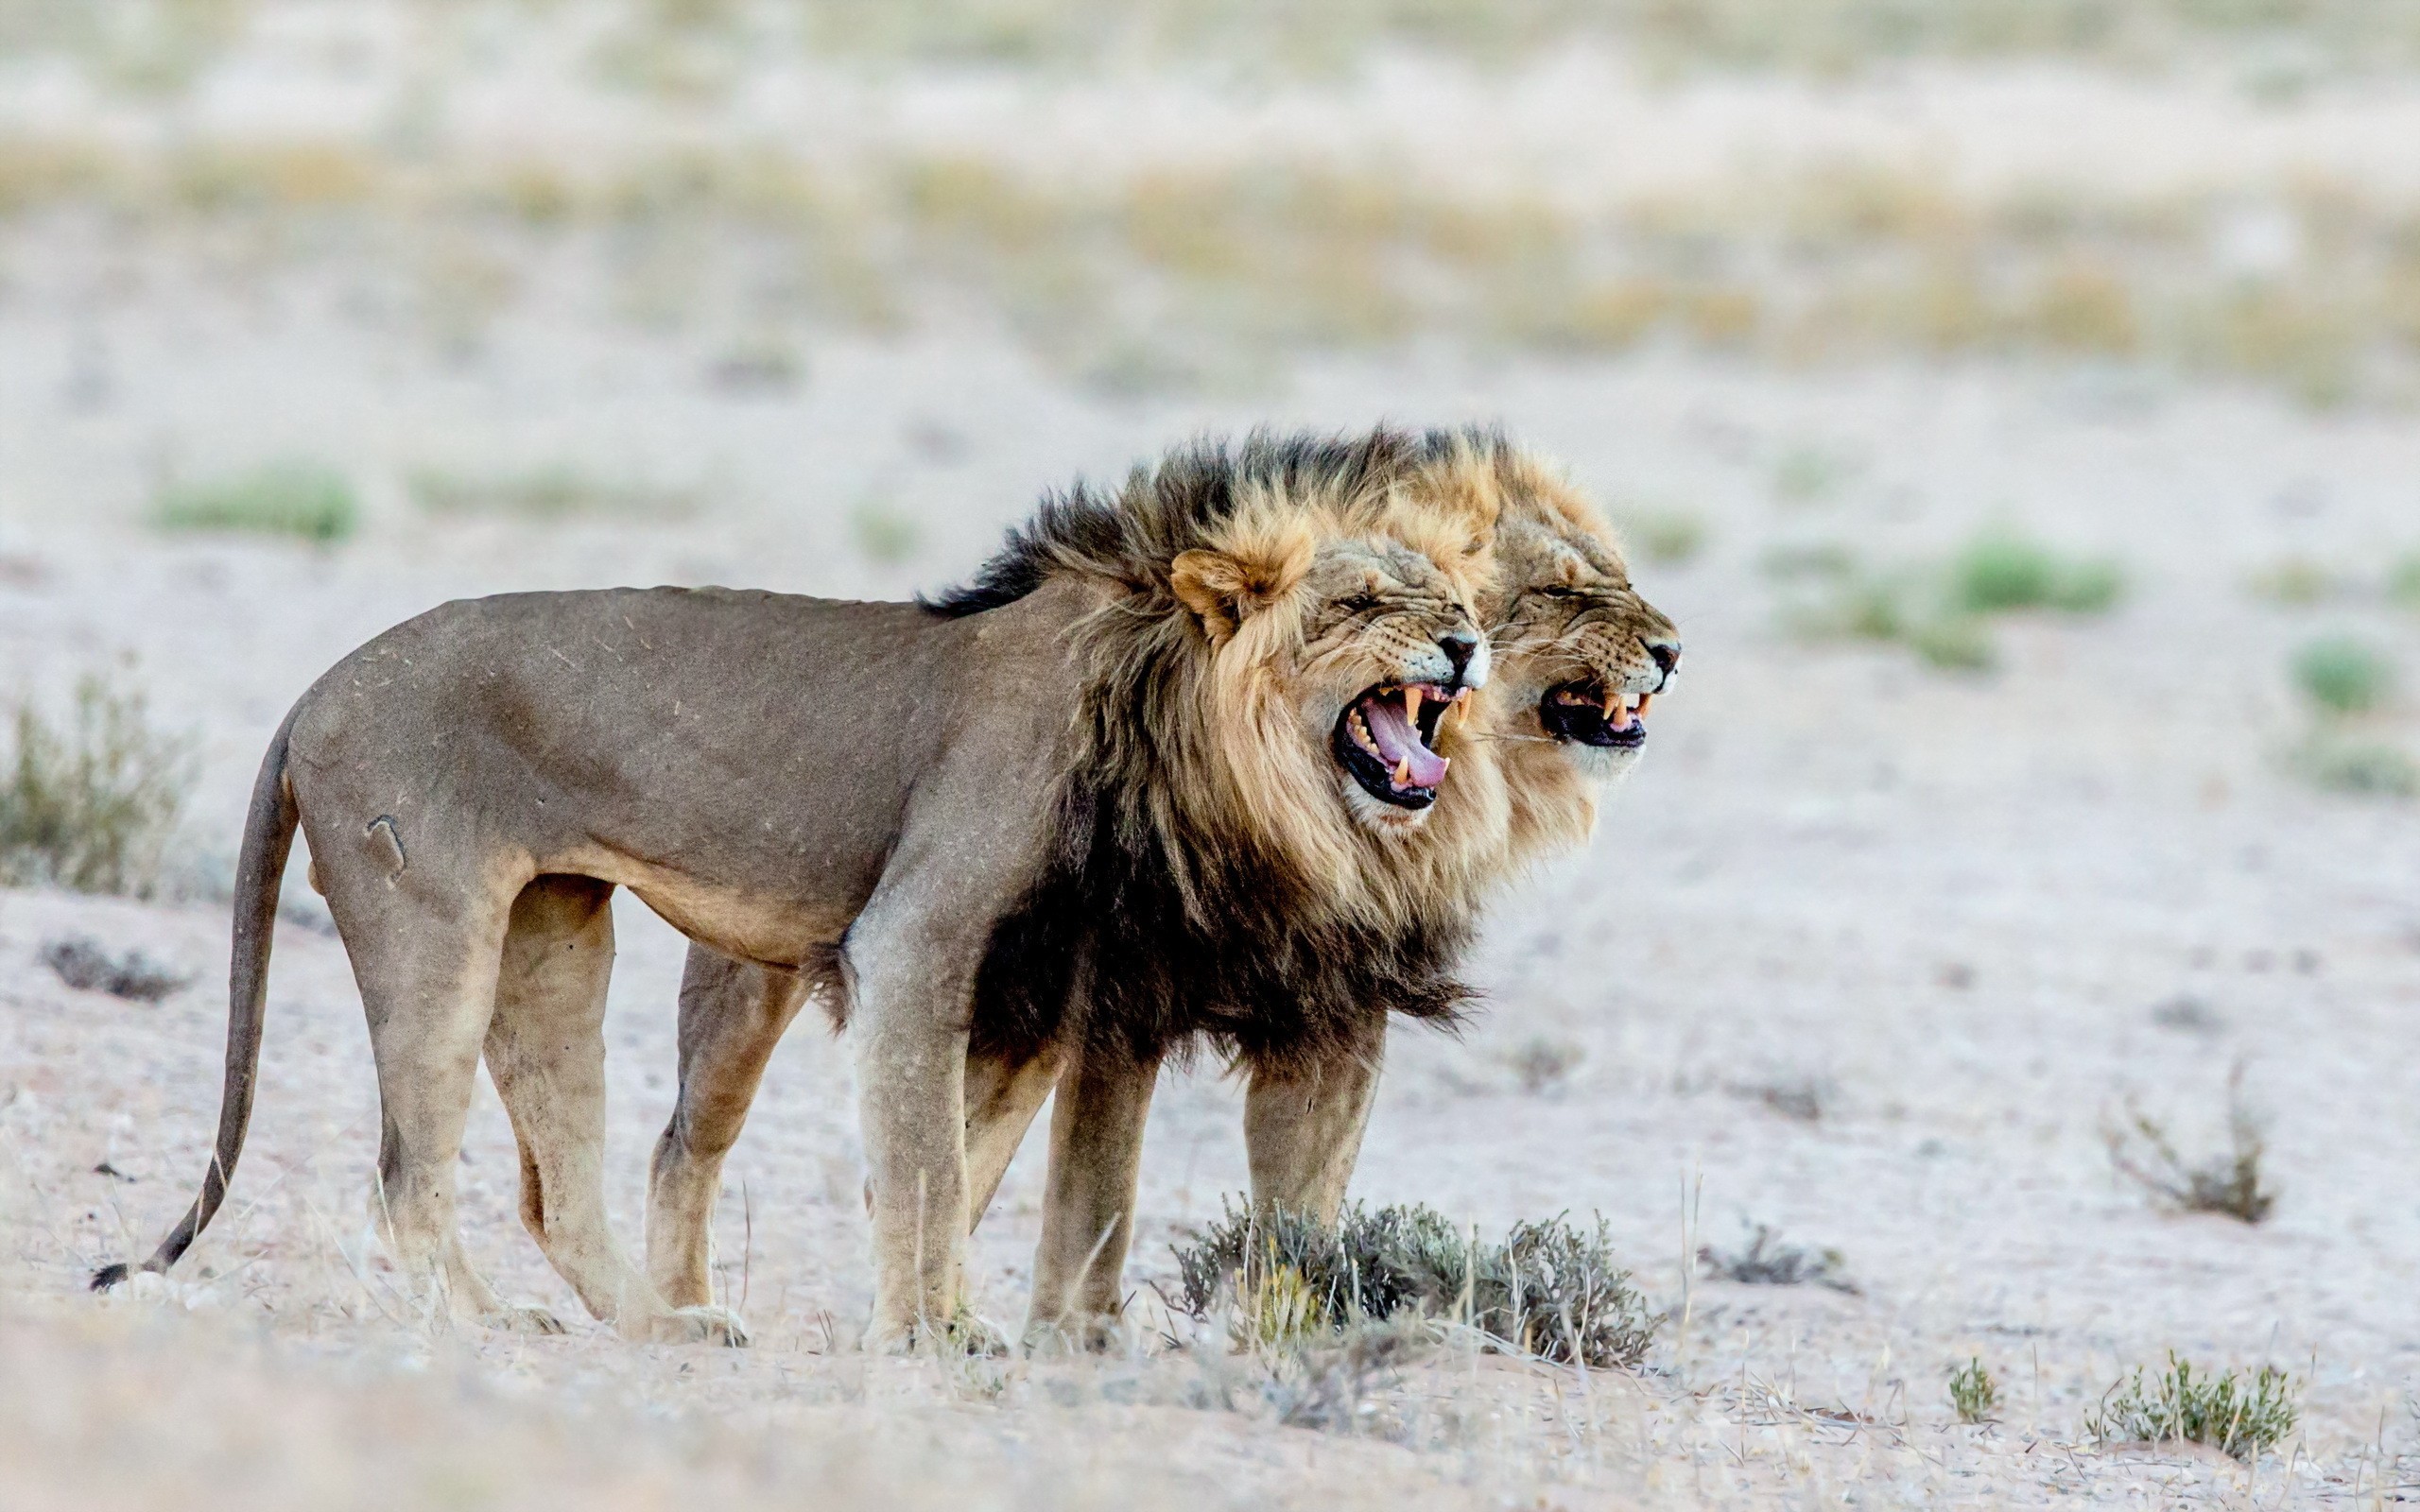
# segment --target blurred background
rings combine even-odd
[[[2420,15],[2407,0],[0,0],[0,696],[20,709],[0,793],[0,1129],[22,1179],[0,1193],[16,1297],[59,1298],[173,1217],[216,1112],[226,877],[253,764],[290,700],[346,648],[451,595],[666,581],[890,597],[962,577],[1046,487],[1108,476],[1201,430],[1496,421],[1567,465],[1621,527],[1642,589],[1684,627],[1690,672],[1589,852],[1549,868],[1493,917],[1478,975],[1491,1008],[1461,1040],[1398,1034],[1357,1192],[1488,1224],[1595,1209],[1669,1324],[1634,1400],[1574,1431],[1549,1414],[1352,1485],[1437,1486],[1458,1475],[1793,1506],[1848,1484],[1926,1506],[1986,1485],[2019,1502],[2235,1495],[2231,1470],[2026,1454],[2031,1436],[2077,1445],[2115,1379],[2174,1349],[2214,1366],[2291,1365],[2303,1415],[2289,1480],[2317,1501],[2420,1483],[2414,1008],[2420,992]],[[306,1333],[383,1317],[352,1224],[376,1115],[343,956],[298,888],[281,954],[258,1148],[276,1177],[198,1252],[197,1296]],[[717,1278],[770,1341],[717,1400],[865,1402],[823,1350],[867,1297],[846,1057],[804,1032],[786,1045],[732,1173]],[[668,1106],[677,938],[627,907],[614,1030],[615,1211],[634,1239],[644,1154]],[[1244,1183],[1232,1084],[1171,1077],[1155,1114],[1134,1275],[1166,1279],[1169,1244]],[[475,1253],[515,1291],[571,1306],[516,1229],[510,1136],[484,1092],[463,1185]],[[1042,1178],[1028,1148],[977,1245],[994,1315],[1019,1314]],[[480,1344],[483,1371],[620,1372],[648,1410],[689,1400],[690,1378],[592,1340],[561,1357]],[[157,1010],[77,987],[52,947],[76,936],[158,968]],[[1972,1360],[2005,1383],[2004,1434],[1951,1417],[1942,1376]],[[0,1413],[0,1466],[59,1446]],[[160,1393],[91,1381],[78,1423]],[[1910,1457],[1857,1438],[1893,1412]]]

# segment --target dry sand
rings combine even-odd
[[[2385,1505],[2420,1497],[2420,809],[2314,792],[2287,760],[2312,729],[2286,663],[2314,635],[2355,629],[2420,668],[2420,625],[2379,598],[2387,560],[2420,544],[2420,428],[2393,409],[2310,414],[2279,400],[2100,366],[1876,365],[1796,373],[1647,350],[1619,362],[1485,359],[1429,349],[1281,365],[1237,397],[1105,399],[1066,386],[978,315],[942,311],[894,341],[811,335],[797,387],[736,393],[709,377],[739,330],[713,310],[669,332],[611,320],[579,247],[556,248],[467,348],[416,328],[409,300],[336,254],[262,267],[244,237],[146,238],[72,208],[11,232],[0,278],[0,691],[57,703],[85,672],[112,670],[199,754],[175,902],[0,891],[0,1506],[916,1506]],[[261,745],[309,679],[360,639],[447,597],[518,589],[682,581],[890,597],[963,576],[1046,485],[1121,468],[1201,429],[1500,419],[1622,511],[1695,514],[1706,549],[1638,576],[1688,637],[1688,675],[1593,843],[1497,906],[1477,969],[1488,1009],[1463,1038],[1398,1034],[1355,1195],[1430,1204],[1482,1225],[1599,1211],[1668,1327],[1639,1374],[1581,1374],[1454,1349],[1382,1381],[1352,1430],[1285,1426],[1288,1387],[1210,1340],[1104,1360],[898,1364],[849,1349],[871,1297],[846,1049],[807,1022],[785,1045],[728,1174],[717,1274],[758,1337],[749,1351],[434,1332],[400,1304],[363,1222],[376,1108],[359,1006],[342,952],[303,896],[279,936],[259,1112],[231,1207],[170,1282],[92,1299],[88,1267],[147,1249],[189,1199],[217,1108],[227,918],[215,902]],[[1637,188],[1689,153],[1711,174],[1801,143],[2006,184],[2072,166],[2118,190],[2339,175],[2400,194],[2411,155],[2380,154],[2411,103],[2386,84],[2263,114],[2211,82],[1914,71],[1861,92],[1719,80],[1678,94],[1623,94],[1577,57],[1512,85],[1379,69],[1360,90],[1174,100],[1125,144],[1138,153],[1321,136],[1350,149]],[[1841,543],[1877,568],[1932,559],[1989,527],[2119,559],[2130,590],[2109,616],[2006,622],[1995,672],[1931,671],[1902,648],[1807,640],[1790,627],[1771,554]],[[2298,1382],[2303,1427],[2250,1472],[2212,1454],[2102,1449],[2083,1425],[2113,1382],[2173,1349],[2210,1366],[2283,1365]],[[334,549],[161,534],[143,522],[157,483],[298,454],[337,460],[364,491],[366,527]],[[615,1214],[635,1246],[645,1155],[671,1105],[678,937],[626,905],[610,1025]],[[1170,1242],[1244,1185],[1236,1087],[1207,1070],[1165,1082],[1150,1130],[1131,1284],[1167,1283]],[[2196,1155],[2221,1149],[2230,1071],[2269,1126],[2270,1222],[2165,1214],[2113,1174],[2100,1131],[2134,1097]],[[956,77],[878,90],[883,142],[1095,141],[1136,84],[1035,93]],[[406,486],[427,468],[489,478],[562,469],[686,501],[671,520],[434,518]],[[578,1312],[517,1224],[510,1130],[483,1086],[461,1183],[471,1249],[506,1292]],[[36,953],[77,932],[170,960],[199,983],[153,1007],[65,988]],[[974,1247],[983,1308],[1020,1316],[1043,1180],[1029,1144]],[[1760,1225],[1840,1257],[1854,1291],[1707,1280],[1689,1258]],[[203,91],[186,126],[385,128],[269,56],[288,92]],[[141,133],[58,77],[9,78],[7,118]],[[2358,585],[2302,610],[2247,593],[2247,578],[2296,558]],[[852,114],[848,95],[767,90],[809,114],[707,121],[717,140]],[[2003,1386],[1996,1422],[1956,1423],[1945,1374],[1979,1357]],[[568,113],[571,151],[624,150],[648,125]],[[855,523],[869,512],[915,531],[905,560],[870,559]],[[1530,1091],[1513,1067],[1542,1043],[1576,1062]],[[2369,735],[2411,740],[2408,701],[2371,719]],[[452,95],[475,146],[481,94]]]

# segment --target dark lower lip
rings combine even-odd
[[[1539,717],[1547,733],[1558,740],[1597,748],[1628,750],[1642,747],[1648,736],[1644,720],[1634,718],[1626,728],[1616,730],[1607,724],[1601,713],[1603,692],[1601,684],[1576,681],[1548,690],[1539,704]],[[1576,693],[1584,702],[1576,704],[1564,701],[1563,696]]]

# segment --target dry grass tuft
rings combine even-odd
[[[1534,1035],[1518,1045],[1505,1057],[1525,1093],[1537,1095],[1561,1087],[1571,1072],[1585,1058],[1585,1048],[1572,1040]]]
[[[61,886],[78,891],[149,897],[159,886],[163,861],[193,779],[188,742],[152,729],[144,696],[89,676],[78,684],[71,715],[63,725],[53,725],[31,699],[19,702],[13,723],[13,749],[0,778],[0,885]]]
[[[631,480],[608,481],[563,464],[515,472],[477,474],[433,468],[415,469],[405,477],[406,490],[423,510],[437,516],[505,518],[539,522],[599,519],[661,522],[683,520],[697,513],[700,500],[694,490]]]
[[[1780,1242],[1779,1234],[1767,1225],[1755,1224],[1748,1243],[1737,1251],[1723,1252],[1711,1246],[1701,1246],[1696,1256],[1705,1274],[1712,1279],[1754,1285],[1791,1285],[1813,1284],[1850,1295],[1859,1295],[1859,1289],[1846,1275],[1844,1255],[1833,1248],[1812,1251]]]
[[[1468,1326],[1495,1348],[1598,1368],[1635,1366],[1660,1326],[1614,1258],[1603,1223],[1585,1232],[1560,1219],[1516,1224],[1500,1242],[1485,1243],[1426,1206],[1389,1207],[1373,1212],[1349,1205],[1334,1228],[1286,1211],[1261,1215],[1229,1204],[1223,1219],[1174,1249],[1181,1278],[1179,1306],[1197,1320],[1226,1313],[1239,1344],[1263,1346],[1319,1338],[1341,1329],[1394,1320],[1426,1318]]]
[[[2222,1214],[2246,1224],[2259,1224],[2272,1213],[2278,1194],[2264,1181],[2265,1134],[2263,1121],[2251,1110],[2242,1091],[2245,1067],[2239,1062],[2230,1074],[2228,1084],[2229,1152],[2192,1163],[2180,1155],[2166,1128],[2129,1099],[2124,1122],[2109,1124],[2102,1132],[2115,1169],[2164,1206],[2179,1211]]]

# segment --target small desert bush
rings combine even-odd
[[[2164,1126],[2129,1099],[2126,1118],[2104,1128],[2104,1139],[2115,1169],[2163,1205],[2181,1211],[2222,1214],[2247,1224],[2262,1223],[2273,1211],[2277,1193],[2264,1180],[2265,1134],[2261,1121],[2251,1109],[2242,1092],[2244,1067],[2238,1062],[2228,1082],[2229,1151],[2199,1161],[2186,1160]]]
[[[2389,601],[2397,607],[2409,610],[2420,610],[2420,552],[2409,552],[2400,557],[2391,567],[2385,584],[2385,591]]]
[[[1536,1095],[1560,1086],[1585,1056],[1584,1048],[1575,1041],[1535,1035],[1515,1047],[1506,1057],[1524,1092]]]
[[[285,536],[322,544],[337,542],[352,536],[359,525],[357,497],[345,475],[318,463],[285,460],[213,479],[173,485],[164,490],[154,506],[153,522],[164,530],[234,532]]]
[[[1812,1251],[1781,1242],[1776,1230],[1757,1223],[1746,1246],[1727,1253],[1710,1246],[1701,1246],[1697,1259],[1710,1278],[1744,1284],[1766,1285],[1816,1285],[1856,1296],[1859,1289],[1846,1276],[1844,1255],[1833,1248]]]
[[[1920,564],[1893,572],[1865,570],[1844,554],[1767,559],[1767,575],[1799,587],[1791,616],[1806,634],[1902,643],[1931,666],[1951,670],[1986,671],[1998,660],[1991,619],[2001,614],[2031,610],[2083,615],[2106,612],[2123,595],[2123,570],[2108,559],[2067,557],[2021,536],[1998,532],[1977,538],[1945,562]]]
[[[2394,661],[2382,649],[2354,636],[2329,636],[2308,644],[2296,653],[2290,667],[2295,684],[2323,714],[2334,717],[2374,712],[2391,696],[2396,680]]]
[[[1949,1373],[1948,1389],[1952,1406],[1960,1422],[1973,1424],[1989,1421],[1999,1401],[1997,1383],[1978,1356]]]
[[[1499,1242],[1485,1242],[1425,1205],[1367,1210],[1349,1205],[1334,1228],[1284,1210],[1262,1213],[1229,1203],[1221,1220],[1173,1249],[1180,1272],[1180,1308],[1199,1320],[1225,1313],[1241,1346],[1296,1343],[1374,1323],[1421,1318],[1465,1324],[1499,1347],[1558,1362],[1613,1368],[1636,1366],[1659,1324],[1616,1262],[1602,1221],[1590,1232],[1559,1219],[1515,1224]]]
[[[87,936],[69,936],[47,942],[38,956],[67,986],[78,990],[97,991],[131,1001],[155,1004],[192,984],[192,974],[155,960],[138,949],[116,953]]]
[[[2086,1420],[2085,1433],[2102,1443],[2199,1443],[2249,1464],[2292,1433],[2299,1417],[2292,1380],[2273,1365],[2243,1376],[2231,1369],[2214,1375],[2169,1352],[2168,1368],[2147,1382],[2142,1366],[2110,1388],[2100,1410]]]
[[[0,882],[11,885],[50,885],[86,892],[147,896],[158,885],[162,861],[193,778],[187,743],[152,729],[145,698],[95,676],[79,681],[67,720],[55,725],[31,699],[19,702],[11,725],[12,747],[0,772]]]
[[[2123,592],[2123,572],[2113,560],[2066,557],[2036,541],[2015,534],[1996,532],[1974,539],[1947,565],[1948,597],[1956,610],[1976,615],[2038,609],[2083,614],[2104,612],[2114,606]]]
[[[2420,796],[2420,764],[2402,748],[2385,741],[2354,739],[2330,731],[2318,732],[2290,754],[2289,765],[2312,785],[2325,791],[2360,797],[2399,799]]]
[[[406,490],[423,510],[435,516],[506,518],[544,523],[594,518],[649,521],[680,520],[695,512],[698,499],[690,490],[641,482],[605,480],[568,466],[553,465],[523,472],[483,475],[439,469],[417,469],[406,476]]]

